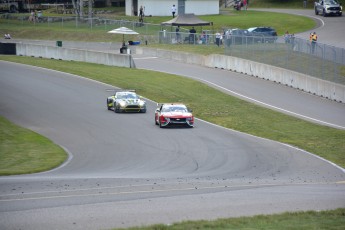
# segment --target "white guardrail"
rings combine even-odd
[[[130,54],[122,54],[110,53],[80,49],[59,47],[34,44],[16,43],[16,54],[20,56],[27,56],[47,58],[53,59],[64,60],[70,60],[77,61],[94,63],[121,67],[136,68],[132,57]]]
[[[215,54],[206,56],[195,54],[137,46],[131,46],[131,52],[137,54],[141,54],[163,58],[190,64],[195,64],[212,68],[218,68],[241,73],[268,80],[291,87],[316,95],[338,102],[345,103],[345,85],[334,83],[289,70],[240,58],[230,56]],[[37,57],[88,62],[122,67],[135,68],[135,64],[130,54],[120,54],[103,52],[80,49],[59,47],[43,45],[16,43],[16,51],[17,55]]]
[[[206,56],[181,52],[149,48],[137,46],[138,47],[132,48],[133,53],[154,56],[190,64],[195,64],[213,68],[218,68],[241,73],[252,76],[268,80],[291,87],[338,102],[345,103],[345,85],[335,83],[316,78],[311,76],[282,68],[269,65],[248,60],[230,56],[215,54]]]

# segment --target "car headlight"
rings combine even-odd
[[[145,103],[144,101],[140,101],[139,103],[140,107],[142,107],[146,104]]]
[[[119,101],[119,105],[122,107],[125,107],[126,106],[126,102],[125,101],[121,101],[120,103]]]

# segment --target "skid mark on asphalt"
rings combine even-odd
[[[58,199],[78,197],[86,197],[93,196],[91,197],[100,196],[108,196],[132,194],[144,194],[149,193],[151,194],[169,192],[179,192],[207,190],[221,189],[223,191],[228,191],[249,189],[256,188],[272,187],[287,186],[287,185],[292,186],[318,185],[328,185],[331,183],[303,183],[281,184],[274,184],[269,183],[267,184],[238,185],[232,186],[225,185],[219,186],[207,186],[201,187],[195,186],[183,188],[154,189],[153,188],[145,190],[131,191],[106,192],[102,192],[81,194],[59,195],[44,196],[36,197],[21,197],[24,195],[37,195],[37,193],[20,194],[18,198],[1,198],[6,196],[11,197],[18,196],[18,194],[14,194],[4,195],[0,196],[0,203],[3,202],[9,202],[20,201],[35,200]],[[84,189],[80,190],[67,191],[63,191],[64,193],[68,193],[84,191],[88,191],[88,189]],[[339,182],[335,182],[335,184],[345,184],[345,181],[341,181]],[[97,190],[102,190],[105,188],[97,188]],[[54,191],[57,193],[61,193],[61,191]],[[116,189],[119,187],[114,187],[111,189]],[[110,190],[110,187],[106,188]],[[133,187],[127,187],[130,189]],[[91,188],[90,190],[95,190]]]

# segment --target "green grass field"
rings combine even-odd
[[[2,56],[0,60],[5,60],[50,68],[72,73],[124,88],[137,88],[139,94],[156,101],[182,101],[192,107],[196,116],[202,119],[230,128],[255,135],[290,144],[318,155],[345,167],[345,131],[318,125],[257,106],[222,93],[203,84],[181,77],[148,71],[105,66],[101,65],[24,57]],[[47,170],[56,167],[66,159],[66,153],[59,147],[45,138],[35,133],[16,126],[1,117],[0,125],[0,175],[30,173]],[[338,209],[332,211],[287,213],[276,215],[224,219],[213,221],[191,221],[170,225],[157,225],[146,228],[131,228],[135,229],[250,229],[344,229],[345,223],[345,209]],[[287,29],[292,33],[296,33],[311,29],[316,25],[313,21],[305,18],[278,14],[249,11],[245,12],[237,12],[229,10],[229,14],[210,16],[201,16],[202,19],[215,22],[214,30],[229,27],[245,28],[261,24],[277,28],[279,34],[283,34]],[[110,28],[99,28],[91,30],[87,28],[79,29],[64,27],[59,24],[49,26],[26,24],[0,19],[0,33],[10,33],[16,38],[55,40],[108,41],[115,41],[114,36],[104,33]],[[298,8],[302,1],[282,1],[253,0],[252,7]],[[152,17],[152,23],[159,23],[168,19],[164,17]],[[132,19],[127,17],[121,11],[110,17]],[[199,50],[194,46],[189,46],[190,52],[205,52]],[[208,48],[207,53],[218,52],[212,47]],[[168,78],[170,85],[161,84]],[[206,104],[213,105],[208,107],[203,106]],[[171,88],[181,90],[177,92]],[[221,108],[222,114],[217,112]]]
[[[116,36],[107,33],[108,31],[121,26],[116,24],[110,24],[110,21],[104,22],[94,21],[92,28],[86,21],[76,23],[76,20],[68,20],[45,23],[32,23],[25,20],[19,20],[20,16],[11,16],[13,19],[0,18],[0,34],[10,33],[13,38],[21,38],[43,40],[87,41],[103,41],[101,42],[121,41],[122,36]],[[239,12],[230,10],[231,15],[220,15],[200,16],[201,19],[213,22],[213,26],[196,27],[197,33],[201,33],[201,30],[221,31],[227,28],[247,28],[257,26],[270,26],[276,29],[279,35],[283,35],[287,29],[291,33],[297,33],[315,28],[316,24],[312,19],[301,16],[293,16],[286,14],[273,13],[269,12],[251,11],[241,11]],[[147,17],[145,21],[147,25],[143,27],[133,27],[132,22],[124,25],[140,33],[140,36],[129,36],[130,39],[137,39],[149,35],[157,35],[161,29],[172,30],[170,26],[161,27],[159,23],[169,20],[171,17]],[[125,16],[120,18],[126,20],[137,21],[136,17]],[[190,27],[180,29],[188,31]],[[115,15],[112,19],[116,19]]]
[[[125,230],[202,230],[221,230],[225,229],[244,230],[252,230],[256,229],[265,230],[343,230],[345,225],[345,209],[335,209],[337,210],[317,212],[316,211],[300,212],[291,213],[291,212],[275,215],[260,215],[252,217],[230,218],[213,221],[187,221],[170,225],[155,225],[147,227],[142,227],[128,228]]]
[[[63,149],[56,145],[48,139],[38,134],[26,129],[17,126],[0,116],[0,176],[8,175],[34,173],[49,170],[62,164],[67,159],[67,155]]]

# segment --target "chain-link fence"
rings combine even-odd
[[[201,34],[197,33],[191,33],[186,30],[183,32],[169,32],[166,30],[162,30],[158,32],[159,42],[159,43],[164,44],[181,44],[202,45],[212,45],[216,44],[216,38],[215,34],[209,33],[212,31],[204,31],[206,32]]]
[[[39,27],[48,27],[46,26],[61,27],[67,29],[74,29],[83,30],[81,29],[93,30],[108,31],[118,27],[127,27],[136,31],[141,34],[147,35],[154,34],[161,29],[161,26],[159,25],[147,23],[142,23],[137,21],[119,20],[107,19],[95,17],[91,18],[85,17],[76,17],[72,16],[70,17],[66,16],[62,17],[53,16],[45,17],[39,17],[33,18],[27,15],[21,16],[9,14],[0,14],[1,23],[9,25],[20,25],[24,26],[27,25]]]
[[[345,49],[332,46],[316,42],[312,44],[309,40],[291,36],[287,41],[284,37],[260,36],[222,36],[219,42],[220,45],[225,47],[224,54],[227,55],[246,59],[275,66],[302,73],[325,80],[345,85]],[[159,43],[170,44],[174,44],[178,43],[182,44],[203,45],[218,45],[217,35],[208,33],[194,34],[182,32],[182,33],[169,32],[165,30],[158,33],[159,39]]]
[[[6,23],[12,26],[18,24],[22,25],[49,26],[68,28],[74,29],[97,30],[104,32],[123,26],[134,30],[140,34],[136,38],[143,44],[147,43],[152,44],[182,44],[216,46],[219,41],[219,45],[225,47],[224,54],[280,67],[309,75],[325,80],[345,85],[345,49],[327,45],[318,42],[314,44],[306,39],[295,37],[291,37],[288,41],[282,37],[224,36],[218,40],[213,31],[205,30],[201,33],[190,33],[186,28],[180,28],[180,32],[175,33],[175,27],[124,20],[117,20],[97,18],[63,17],[45,17],[30,19],[30,16],[13,16],[10,14],[1,14],[1,23]]]
[[[318,42],[314,43],[310,42],[309,40],[297,37],[292,37],[286,41],[283,37],[279,37],[275,40],[269,40],[269,37],[240,37],[232,36],[224,40],[225,46],[225,54],[275,66],[299,72],[325,80],[341,84],[345,84],[345,49],[327,45]]]
[[[225,47],[224,54],[254,61],[283,68],[302,73],[325,80],[345,85],[345,49],[332,46],[316,42],[312,43],[308,40],[292,36],[287,40],[283,37],[262,36],[258,37],[252,36],[222,36],[219,42],[220,45]],[[159,43],[170,44],[174,44],[178,43],[182,44],[201,45],[217,45],[217,35],[204,33],[200,34],[180,33],[161,31],[159,33]]]

